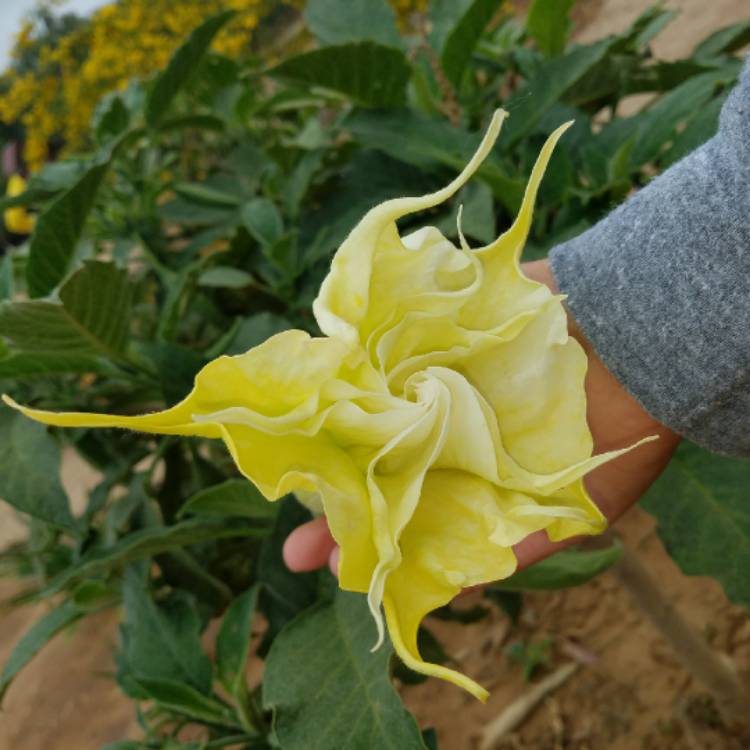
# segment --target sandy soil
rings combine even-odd
[[[509,702],[530,688],[505,650],[511,641],[550,641],[550,670],[574,657],[584,662],[564,685],[552,693],[501,746],[515,750],[698,750],[737,750],[750,747],[750,738],[742,738],[725,729],[705,692],[682,667],[668,646],[638,612],[613,575],[607,574],[587,585],[558,594],[529,596],[520,627],[514,631],[499,610],[477,624],[465,626],[439,622],[431,626],[463,670],[492,688],[486,707],[449,685],[435,681],[402,689],[406,702],[423,726],[436,726],[442,750],[475,749],[483,726],[497,716]],[[20,676],[8,692],[0,719],[0,750],[98,750],[104,743],[139,735],[131,703],[122,697],[110,677],[117,616],[114,612],[91,618],[54,641]],[[729,659],[746,683],[750,685],[750,619],[746,611],[729,605],[716,581],[684,577],[663,551],[648,516],[636,508],[620,523],[621,534],[662,582],[668,597],[715,649]],[[681,9],[680,16],[655,44],[657,54],[671,60],[689,52],[699,40],[718,27],[750,17],[750,0],[667,0],[666,6]],[[584,42],[628,25],[652,0],[579,0],[577,35]],[[0,621],[0,664],[4,661],[17,639],[44,610],[42,605],[3,612]],[[0,545],[6,544],[24,529],[4,505],[0,509]],[[79,495],[94,479],[66,461],[65,481]],[[18,584],[0,580],[0,600],[10,595]]]

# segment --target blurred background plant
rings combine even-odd
[[[446,183],[472,152],[494,108],[504,105],[511,113],[497,147],[474,181],[447,206],[422,217],[455,239],[458,206],[470,242],[487,243],[513,219],[533,160],[546,135],[564,120],[576,120],[554,156],[542,189],[526,255],[539,258],[555,243],[580,233],[636,187],[714,134],[721,105],[742,67],[737,51],[750,41],[750,22],[711,34],[686,60],[655,60],[649,44],[674,14],[656,5],[623,32],[586,44],[568,43],[574,2],[535,0],[522,18],[507,1],[475,0],[387,3],[383,0],[316,0],[288,5],[252,0],[171,3],[120,0],[83,19],[40,10],[21,31],[0,103],[6,138],[22,145],[29,180],[8,184],[4,257],[0,270],[0,388],[23,402],[50,409],[143,412],[174,403],[189,390],[195,373],[213,356],[240,353],[289,326],[317,331],[310,306],[336,247],[370,206],[396,195],[424,193]],[[28,520],[28,538],[2,553],[2,564],[28,584],[12,602],[49,600],[54,608],[18,643],[0,677],[0,696],[49,637],[92,611],[119,605],[124,613],[116,659],[118,684],[138,704],[145,740],[118,744],[117,748],[196,747],[435,747],[435,737],[421,734],[392,687],[390,649],[370,654],[370,620],[359,596],[337,593],[329,573],[291,575],[280,560],[282,539],[309,514],[291,498],[269,505],[236,472],[224,450],[208,441],[178,441],[120,432],[46,430],[3,409],[0,413],[0,495]],[[750,583],[739,568],[722,566],[709,548],[687,548],[678,526],[750,540],[750,528],[736,500],[748,478],[744,463],[710,457],[687,445],[649,501],[675,558],[690,571],[717,575],[734,601],[750,605]],[[486,591],[487,602],[517,616],[523,590],[559,588],[580,583],[608,568],[620,555],[617,548],[569,552]],[[100,477],[83,508],[72,508],[58,478],[62,449],[75,451]],[[659,499],[680,483],[690,498],[690,471],[708,465],[713,505],[694,501],[677,520]],[[252,652],[265,660],[264,681],[244,679],[253,626]],[[423,646],[436,659],[448,659],[426,627]],[[419,679],[399,664],[394,673],[403,682]],[[213,661],[204,652],[200,634],[212,641]],[[184,740],[187,731],[198,732],[200,745]],[[337,679],[320,681],[333,664]],[[221,616],[221,625],[206,635],[208,624]],[[462,618],[447,607],[442,618]]]

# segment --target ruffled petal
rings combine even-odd
[[[370,313],[373,268],[380,253],[391,255],[396,254],[406,273],[409,262],[408,252],[398,232],[396,221],[404,216],[433,207],[447,200],[460,189],[479,167],[494,144],[506,113],[499,109],[494,115],[477,151],[461,173],[445,188],[425,196],[393,199],[380,204],[369,211],[353,230],[336,253],[330,270],[313,305],[313,310],[320,329],[328,336],[340,338],[353,348],[365,343],[361,335],[360,326]],[[392,310],[402,301],[393,288],[387,287],[382,290],[386,296],[375,301],[377,308]],[[413,270],[405,276],[413,281],[421,277]],[[441,252],[431,244],[430,262],[434,261],[434,252]],[[377,324],[370,321],[368,327],[373,328]]]
[[[401,537],[402,562],[387,579],[383,601],[390,635],[398,655],[409,668],[420,673],[445,679],[467,690],[481,700],[486,700],[487,691],[465,675],[442,666],[423,662],[417,646],[417,631],[422,620],[429,612],[448,603],[463,587],[507,577],[516,569],[516,559],[510,546],[501,546],[491,540],[492,534],[503,518],[503,504],[500,490],[491,484],[464,472],[450,471],[430,471],[425,479],[420,503]]]

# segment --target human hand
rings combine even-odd
[[[665,468],[679,441],[679,436],[652,418],[609,372],[569,316],[569,331],[583,347],[589,362],[585,385],[588,406],[587,416],[594,443],[594,453],[600,453],[625,447],[651,435],[657,435],[659,439],[645,444],[593,470],[584,479],[588,492],[611,524],[640,499],[646,490]],[[283,549],[285,562],[291,570],[299,572],[313,570],[328,564],[335,575],[338,567],[338,549],[324,518],[319,517],[295,529],[287,539]],[[529,536],[514,548],[520,568],[526,567],[581,539],[571,539],[556,543],[550,542],[545,532],[541,531]],[[545,284],[556,294],[558,290],[547,260],[524,264],[523,271],[528,277]]]

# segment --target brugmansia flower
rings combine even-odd
[[[487,691],[461,673],[422,660],[417,645],[417,628],[426,614],[450,601],[462,588],[507,577],[517,568],[512,546],[531,533],[544,528],[552,540],[603,531],[606,521],[583,488],[582,475],[617,454],[593,456],[583,387],[587,361],[581,347],[568,336],[562,299],[520,273],[519,258],[530,226],[536,193],[554,146],[567,126],[555,130],[539,154],[516,221],[504,235],[485,247],[470,249],[462,235],[459,248],[430,226],[401,238],[396,222],[407,215],[436,206],[451,197],[478,168],[498,136],[505,113],[497,111],[475,155],[455,181],[432,195],[386,201],[369,211],[340,247],[314,304],[315,317],[325,337],[313,338],[298,329],[280,333],[241,356],[221,356],[198,373],[193,391],[181,403],[162,412],[140,416],[42,412],[7,402],[35,420],[58,426],[127,428],[151,433],[191,435],[224,440],[241,472],[271,501],[293,491],[319,496],[333,536],[341,547],[340,586],[366,594],[382,641],[384,630],[382,609],[396,652],[411,669],[451,681],[484,700]]]
[[[7,230],[15,234],[23,235],[27,235],[32,233],[34,226],[34,219],[23,206],[15,206],[4,210],[4,223]],[[9,197],[15,197],[23,193],[26,188],[26,182],[22,176],[17,174],[13,174],[8,178],[6,189],[6,195]]]

